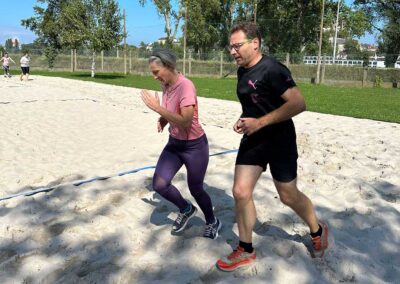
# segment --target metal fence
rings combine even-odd
[[[396,62],[395,68],[378,68],[382,66],[370,62],[381,62],[383,58],[371,59],[368,67],[363,67],[363,60],[348,56],[356,59],[342,59],[333,61],[331,57],[321,57],[320,83],[327,84],[358,86],[373,86],[379,83],[384,86],[391,86],[400,81],[400,61]],[[227,50],[218,50],[213,52],[203,53],[187,52],[185,59],[182,51],[177,51],[177,69],[182,71],[189,76],[211,76],[220,77],[235,76],[237,67]],[[126,52],[122,49],[113,49],[95,54],[95,72],[109,72],[139,74],[150,75],[147,60],[151,53],[151,50],[129,49]],[[317,57],[307,56],[300,54],[279,53],[272,55],[288,67],[297,81],[315,82],[317,70]],[[91,71],[93,60],[93,52],[86,49],[79,50],[64,50],[59,53],[54,62],[51,70],[68,71]],[[30,50],[32,70],[49,70],[47,59],[42,49]],[[14,59],[17,63],[22,55],[20,52],[9,52],[10,57]]]

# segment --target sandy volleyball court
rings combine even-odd
[[[146,108],[141,100],[137,89],[64,79],[32,76],[30,82],[20,82],[18,78],[0,78],[0,197],[44,187],[62,185],[50,192],[0,201],[0,283],[297,283],[326,283],[349,282],[372,283],[398,283],[400,276],[400,125],[396,124],[306,112],[295,118],[299,149],[299,188],[311,198],[320,216],[329,223],[335,244],[323,260],[310,258],[307,226],[279,200],[269,173],[263,176],[255,191],[257,218],[254,240],[259,260],[249,267],[232,273],[218,271],[213,265],[220,256],[228,254],[237,243],[238,235],[233,209],[232,187],[235,153],[211,157],[205,182],[214,204],[216,215],[224,222],[221,236],[216,240],[201,238],[204,221],[201,211],[190,222],[187,229],[181,235],[171,235],[170,228],[176,214],[176,209],[151,189],[152,168],[132,174],[75,186],[71,182],[155,165],[168,136],[167,132],[160,134],[156,131],[157,115]],[[199,98],[200,119],[208,136],[211,154],[238,148],[240,136],[231,129],[241,110],[238,103],[212,99]],[[192,199],[186,187],[186,175],[183,169],[175,178],[174,183],[188,199]]]

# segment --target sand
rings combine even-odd
[[[319,217],[329,223],[334,243],[323,259],[312,259],[309,248],[308,228],[291,210],[280,202],[268,171],[259,181],[254,194],[257,211],[257,222],[254,232],[254,242],[258,258],[254,264],[230,273],[217,270],[214,265],[218,258],[229,253],[237,245],[238,233],[234,219],[232,187],[235,152],[211,157],[205,181],[205,188],[212,198],[216,214],[223,223],[221,234],[216,240],[202,238],[204,216],[199,211],[183,233],[177,235],[171,234],[171,226],[177,212],[174,206],[163,199],[150,188],[153,169],[74,186],[72,182],[99,176],[111,175],[156,164],[158,156],[167,140],[168,132],[156,133],[157,115],[144,106],[137,89],[64,79],[33,76],[28,82],[20,82],[18,77],[0,79],[0,198],[21,192],[52,186],[53,190],[26,197],[22,196],[0,201],[0,283],[303,283],[336,283],[341,282],[380,283],[399,283],[400,275],[400,124],[305,112],[295,117],[299,151],[298,187],[313,201]],[[211,154],[238,148],[240,136],[231,129],[241,110],[237,102],[199,98],[200,120],[208,136]],[[174,183],[186,198],[194,202],[187,188],[184,168],[175,176]]]

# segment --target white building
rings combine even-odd
[[[343,38],[336,38],[336,54],[338,55],[344,53],[346,40]],[[329,40],[329,41],[333,46],[334,42],[334,37],[330,37]]]
[[[334,63],[333,61],[333,57],[331,56],[325,56],[325,63],[327,65],[353,66],[359,66],[359,67],[363,66],[363,60],[338,59],[335,59]],[[369,59],[368,67],[375,68],[386,68],[385,61],[385,56],[380,56],[374,55],[376,56],[371,56]],[[317,65],[318,56],[304,56],[303,59],[303,63],[307,65]],[[400,69],[400,55],[394,65],[394,68],[399,69]],[[321,64],[323,64],[324,58],[322,55],[321,58]]]
[[[349,66],[362,66],[363,64],[363,60],[357,60],[339,59],[335,59],[333,63],[333,57],[331,56],[325,56],[325,63],[327,65],[331,65],[336,64],[334,65]],[[318,57],[316,56],[304,56],[303,59],[303,63],[309,65],[316,65],[317,63]],[[321,58],[321,64],[323,64],[324,58],[322,55]]]

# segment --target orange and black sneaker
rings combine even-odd
[[[314,257],[323,257],[325,250],[328,248],[329,244],[328,240],[329,232],[328,226],[326,223],[322,222],[319,223],[319,224],[322,228],[322,232],[321,236],[314,237],[311,237],[313,246],[313,251]]]
[[[246,252],[242,247],[238,246],[237,249],[232,252],[229,256],[219,259],[216,264],[217,268],[224,271],[232,271],[238,268],[249,264],[253,262],[256,258],[256,253],[254,249],[252,253],[250,253]]]

